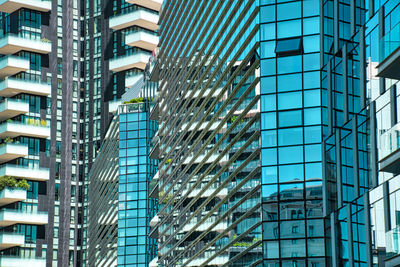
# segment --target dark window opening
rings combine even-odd
[[[276,45],[275,52],[277,56],[289,56],[302,54],[303,52],[302,38],[298,37],[294,38],[277,40]]]

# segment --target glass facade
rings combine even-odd
[[[153,198],[149,198],[149,192],[150,180],[156,172],[157,168],[157,161],[148,157],[150,150],[150,142],[155,133],[157,124],[153,121],[149,120],[149,115],[145,103],[137,104],[123,105],[119,107],[119,174],[118,197],[118,266],[147,266],[150,262],[157,254],[157,240],[149,237],[149,224],[151,220],[157,212],[157,200]]]
[[[275,1],[261,1],[260,11],[261,101],[261,137],[262,151],[261,162],[262,168],[263,234],[264,257],[266,266],[323,266],[325,260],[323,219],[321,142],[323,137],[323,117],[324,105],[322,101],[324,92],[321,88],[320,53],[320,18],[319,1],[309,0],[305,1],[292,1],[285,3],[275,3]]]

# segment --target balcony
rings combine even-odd
[[[23,266],[36,267],[46,267],[46,260],[44,259],[37,258],[17,257],[3,255],[1,256],[0,257],[0,266],[9,267],[19,267]]]
[[[141,10],[130,10],[126,13],[118,14],[110,18],[109,23],[110,28],[115,30],[119,30],[133,26],[138,26],[142,28],[154,31],[158,29],[158,15],[143,9]]]
[[[31,80],[27,80],[12,78],[7,78],[0,81],[0,96],[7,97],[11,97],[23,93],[41,96],[46,96],[50,95],[51,91],[51,84],[43,83]]]
[[[44,225],[48,223],[48,214],[45,212],[32,211],[18,210],[6,209],[2,209],[0,212],[0,225],[1,227],[5,227],[16,224],[42,225]],[[4,266],[5,265],[0,265],[0,266]]]
[[[50,0],[0,0],[0,12],[11,13],[12,13],[17,10],[23,8],[39,11],[43,12],[47,12],[51,11],[51,7],[52,3]]]
[[[34,181],[45,181],[49,180],[49,169],[47,168],[34,167],[18,165],[9,164],[5,164],[0,167],[0,176],[11,176],[17,178],[29,180]]]
[[[13,56],[4,56],[6,57],[0,58],[0,79],[4,79],[5,77],[14,75],[24,71],[26,71],[30,68],[30,64],[29,60],[24,58]]]
[[[20,201],[26,200],[27,195],[27,191],[23,189],[19,188],[7,188],[7,187],[0,191],[0,206],[2,206],[6,205]]]
[[[395,27],[388,33],[379,41],[379,59],[378,72],[377,76],[387,78],[393,79],[400,80],[400,71],[399,73],[400,65],[400,24]]]
[[[389,172],[395,174],[400,174],[400,122],[387,131],[380,135],[379,140],[379,154],[380,170],[385,172]]]
[[[19,144],[7,143],[5,144],[1,144],[0,147],[0,164],[13,160],[18,158],[27,156],[28,154],[28,147],[27,145]]]
[[[25,242],[25,236],[24,234],[10,233],[4,232],[0,234],[0,250],[8,249],[9,248],[19,246],[23,246]]]
[[[19,122],[7,122],[7,121],[0,124],[0,138],[4,139],[7,137],[13,138],[17,137],[22,136],[37,138],[49,138],[50,136],[50,127],[31,124]]]
[[[160,10],[163,2],[162,0],[126,0],[127,3],[139,5],[153,10],[158,11]]]
[[[159,41],[159,37],[157,35],[144,31],[139,31],[137,32],[133,32],[126,35],[125,40],[126,45],[134,47],[139,47],[143,49],[152,51],[153,49],[157,47]]]
[[[2,121],[13,118],[14,117],[29,112],[29,103],[25,101],[17,99],[6,99],[2,102],[0,102],[0,121]]]
[[[19,35],[7,34],[0,39],[0,54],[6,54],[4,55],[14,54],[23,50],[25,51],[43,54],[47,54],[51,52],[51,42],[45,39],[39,39],[32,37],[26,37]]]
[[[114,72],[118,72],[128,70],[133,68],[137,68],[143,70],[144,70],[147,63],[150,57],[150,55],[146,53],[140,52],[134,54],[120,57],[114,58],[109,61],[109,66],[110,70]]]

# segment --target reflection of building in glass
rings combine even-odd
[[[90,174],[89,184],[88,257],[89,266],[108,266],[112,265],[125,266],[147,266],[157,255],[157,240],[149,235],[151,221],[157,210],[157,200],[149,196],[151,189],[150,181],[156,173],[158,161],[149,157],[151,141],[157,129],[157,124],[149,118],[149,102],[150,98],[145,95],[151,95],[154,90],[154,83],[144,79],[140,88],[132,87],[123,97],[141,94],[144,97],[136,97],[119,106],[107,133],[100,151],[97,157]]]
[[[158,239],[158,257],[151,261],[152,266],[352,266],[397,265],[399,250],[398,232],[400,226],[397,176],[400,172],[400,155],[398,91],[400,3],[396,0],[380,1],[311,0],[295,1],[236,1],[165,1],[161,9],[159,54],[151,63],[145,76],[152,81],[157,81],[159,90],[149,106],[149,119],[158,121],[158,129],[151,141],[148,160],[159,160],[158,170],[150,180],[149,197],[158,199],[160,205],[156,215],[152,209],[146,216],[150,226],[149,237]],[[136,73],[125,68],[139,68],[132,57],[117,57],[110,62],[115,84],[127,75]],[[106,95],[118,100],[121,93],[118,85],[107,89]],[[128,158],[122,164],[139,175],[140,161],[128,165]],[[117,35],[123,25],[124,11],[112,21],[120,20],[121,25],[111,24]],[[134,210],[139,211],[143,195],[136,194]],[[125,191],[120,191],[119,201],[125,210]],[[129,249],[125,248],[120,251],[125,254]],[[130,239],[138,244],[139,239]]]

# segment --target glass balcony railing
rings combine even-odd
[[[400,67],[400,24],[397,24],[394,28],[389,31],[379,42],[379,63],[377,67],[378,71],[377,76],[387,78],[393,79],[400,80],[400,73],[398,70]]]
[[[379,46],[380,50],[379,57],[380,62],[384,61],[384,60],[398,48],[400,47],[400,24],[398,24],[379,41]]]
[[[25,51],[38,53],[43,54],[47,54],[51,52],[51,43],[48,39],[33,35],[15,34],[9,34],[11,33],[5,35],[0,38],[0,54],[11,55],[9,54],[14,54],[23,50]]]
[[[381,160],[385,158],[400,148],[400,123],[399,123],[380,135],[379,140],[379,159]]]
[[[397,226],[397,227],[387,232],[386,233],[386,255],[388,258],[400,254],[400,226]]]
[[[44,12],[49,12],[51,9],[52,0],[24,0],[20,1],[12,0],[0,0],[0,12],[11,13],[19,9],[24,8]]]

